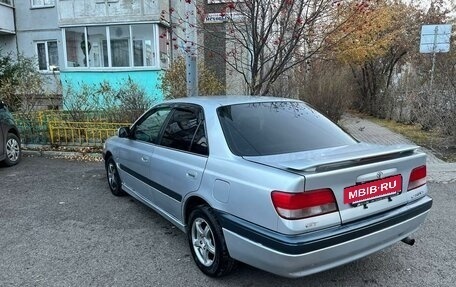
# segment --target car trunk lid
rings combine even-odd
[[[329,188],[333,191],[336,198],[342,224],[386,211],[407,204],[411,198],[407,194],[408,183],[412,169],[425,164],[425,154],[416,152],[419,147],[412,145],[399,145],[387,146],[359,143],[353,145],[288,154],[254,157],[243,157],[247,160],[299,174],[305,176],[305,190],[312,190],[324,188]]]

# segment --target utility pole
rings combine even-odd
[[[436,59],[436,53],[445,53],[449,52],[450,48],[450,41],[452,26],[451,24],[432,24],[430,25],[422,25],[421,33],[420,46],[420,53],[432,53],[432,63],[429,88],[429,91],[432,91],[434,83],[434,78]]]
[[[435,31],[434,38],[433,49],[432,62],[431,73],[430,86],[430,90],[432,93],[434,79],[435,67],[436,56],[437,48],[437,40],[438,30],[438,26],[436,26],[434,31]]]
[[[198,96],[198,82],[197,59],[197,46],[196,11],[196,7],[194,1],[186,1],[185,6],[185,11],[187,20],[186,23],[185,37],[186,41],[185,45],[186,59],[186,69],[187,91],[187,97]]]

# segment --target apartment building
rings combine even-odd
[[[186,24],[170,17],[169,13],[162,13],[172,7],[175,15],[185,15],[185,0],[0,0],[0,48],[3,52],[20,53],[28,57],[35,57],[37,61],[37,68],[47,78],[49,85],[48,90],[59,94],[59,83],[65,88],[69,86],[78,87],[83,83],[90,84],[106,81],[115,86],[129,77],[145,89],[150,98],[163,99],[162,91],[158,87],[162,71],[169,67],[172,55],[176,56],[184,53],[184,35],[169,36],[169,26],[181,25],[181,29],[174,29],[174,33],[179,33]],[[231,44],[226,42],[226,19],[210,20],[212,16],[218,17],[228,1],[202,0],[199,3],[208,16],[202,21],[203,28],[198,34],[198,46],[206,48],[197,57],[209,68],[214,71],[221,82],[226,85],[226,94],[243,94],[245,90],[242,77],[226,64],[223,55],[227,55]]]
[[[51,90],[60,81],[64,87],[70,85],[77,86],[83,83],[89,84],[107,81],[114,86],[129,77],[145,89],[150,97],[161,99],[162,93],[157,87],[161,71],[169,66],[170,59],[168,27],[170,22],[162,12],[169,9],[170,1],[150,0],[19,0],[0,0],[0,48],[4,52],[21,53],[28,57],[37,57],[37,67],[49,80]]]

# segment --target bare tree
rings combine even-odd
[[[347,9],[348,5],[340,5],[340,1],[334,0],[248,0],[219,4],[220,14],[226,21],[221,33],[208,27],[203,22],[206,5],[198,5],[192,0],[186,0],[184,5],[197,5],[196,10],[201,20],[197,28],[203,33],[211,33],[216,37],[221,37],[230,49],[221,55],[219,51],[213,51],[225,60],[228,67],[241,75],[248,88],[248,93],[254,95],[267,95],[273,84],[285,73],[296,66],[306,62],[317,53],[321,51],[326,47],[335,44],[328,41],[329,36],[340,28],[344,21],[340,16],[349,17],[349,13],[340,10]],[[173,24],[174,41],[185,41],[183,35],[185,31],[178,32],[179,27],[189,19],[188,15],[179,14],[178,9],[171,8],[170,13]],[[200,48],[208,49],[210,48],[200,44]],[[178,48],[179,44],[173,43],[174,48]]]

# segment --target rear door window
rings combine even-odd
[[[180,150],[204,155],[208,155],[208,147],[204,121],[202,110],[198,107],[190,106],[189,107],[175,108],[164,130],[160,145]]]
[[[318,149],[347,145],[357,143],[354,139],[326,117],[302,102],[286,101],[272,102],[241,104],[219,107],[217,112],[227,143],[234,154],[242,156],[258,156],[297,152]]]

